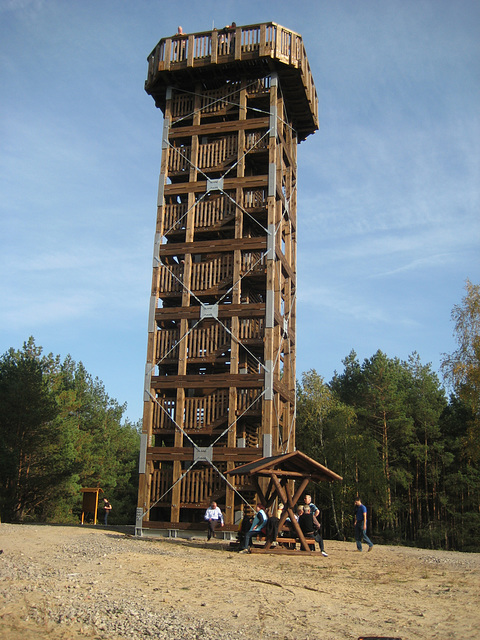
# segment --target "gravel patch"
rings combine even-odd
[[[93,535],[86,538],[72,536],[69,543],[56,546],[54,552],[39,551],[38,555],[12,554],[5,553],[0,556],[0,577],[3,587],[3,607],[16,602],[19,596],[34,596],[28,606],[28,620],[43,625],[47,622],[63,625],[73,625],[85,631],[94,630],[98,637],[140,640],[150,638],[188,640],[246,640],[243,631],[228,632],[206,619],[189,616],[180,607],[166,606],[160,611],[150,606],[143,593],[129,589],[127,584],[118,584],[112,591],[111,584],[103,585],[101,579],[95,579],[95,567],[99,568],[110,559],[133,553],[151,556],[176,556],[175,548],[168,549],[169,543],[161,543],[115,535],[101,536]]]

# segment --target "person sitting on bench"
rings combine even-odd
[[[252,537],[260,534],[265,525],[267,521],[267,516],[265,512],[264,508],[262,504],[258,503],[256,506],[256,513],[249,531],[246,533],[244,542],[243,547],[240,551],[240,553],[246,553],[250,550],[248,548],[252,543]]]
[[[310,506],[305,506],[303,510],[303,514],[299,516],[298,523],[300,527],[305,538],[313,538],[314,534],[314,528],[313,515],[310,511]],[[314,544],[312,549],[312,545],[309,545],[312,550],[314,550]]]
[[[241,548],[243,548],[245,540],[245,537],[250,528],[252,524],[253,517],[245,514],[239,526],[237,536],[237,540]]]

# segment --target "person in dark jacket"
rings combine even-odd
[[[313,515],[310,510],[311,507],[305,506],[303,512],[298,519],[298,523],[305,537],[309,537],[312,538],[314,534],[314,528]]]
[[[306,538],[314,538],[319,544],[323,556],[327,558],[328,554],[325,551],[320,525],[318,521],[311,511],[309,506],[305,506],[303,514],[299,518],[298,522],[303,533]],[[315,547],[313,544],[309,546],[313,551]]]
[[[313,514],[314,532],[314,538],[318,543],[320,547],[321,552],[324,557],[328,557],[328,554],[325,552],[324,543],[321,531],[321,525],[316,516],[314,515]]]
[[[271,546],[276,546],[277,536],[278,538],[279,523],[280,521],[278,517],[274,516],[270,516],[267,521],[265,529],[265,533],[267,540],[271,541]]]
[[[103,503],[104,515],[104,525],[107,526],[108,522],[108,517],[112,508],[111,504],[107,498],[103,498],[104,505]]]

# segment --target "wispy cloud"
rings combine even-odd
[[[357,292],[334,290],[328,287],[320,287],[312,285],[304,285],[299,288],[298,303],[311,312],[319,313],[321,317],[335,318],[338,320],[351,319],[364,325],[369,324],[395,326],[417,326],[418,322],[407,313],[399,315],[392,311],[379,299],[375,301],[362,295]]]
[[[446,0],[345,2],[319,0],[299,9],[287,1],[276,2],[276,21],[302,34],[320,98],[320,131],[298,147],[298,362],[306,369],[338,368],[349,348],[360,346],[368,356],[382,346],[405,354],[415,349],[429,361],[450,348],[450,308],[461,299],[465,276],[475,280],[480,269],[480,125],[479,42],[480,4],[476,2],[453,3]],[[162,115],[142,89],[147,67],[145,57],[159,39],[178,30],[178,12],[163,10],[163,3],[69,2],[58,0],[0,0],[0,71],[3,89],[0,104],[0,215],[3,223],[0,241],[1,351],[38,332],[47,350],[69,352],[74,341],[78,359],[87,359],[94,374],[98,374],[140,414],[147,307],[150,293],[156,190],[160,166]],[[191,32],[227,25],[235,8],[237,25],[259,22],[259,2],[245,0],[242,4],[206,2],[201,17],[193,0],[184,0],[182,26]],[[112,354],[117,357],[122,376],[112,366]],[[131,396],[139,383],[138,401]]]
[[[449,253],[451,254],[439,254],[428,256],[429,257],[415,259],[400,266],[394,269],[379,272],[370,276],[372,278],[384,278],[408,272],[417,271],[421,271],[427,269],[434,269],[439,267],[443,268],[447,268],[449,264],[452,264],[456,261],[457,255]]]
[[[0,13],[7,12],[23,12],[28,9],[39,10],[44,4],[46,0],[3,0],[0,4]]]

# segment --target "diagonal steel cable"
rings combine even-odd
[[[269,233],[268,229],[252,216],[243,206],[236,202],[236,200],[230,196],[227,192],[222,189],[219,190],[237,207],[253,221],[265,231],[265,233],[269,234]]]
[[[208,180],[208,176],[185,155],[181,152],[181,147],[179,148],[175,147],[168,139],[164,142],[172,149],[192,166],[193,168],[204,176],[206,180]]]
[[[241,275],[238,279],[221,297],[216,304],[220,304],[227,295],[232,292],[235,287],[241,282],[243,278],[247,276],[250,272],[254,270],[257,265],[262,262],[264,258],[267,254],[266,250],[261,255],[249,269],[245,273]]]
[[[191,443],[198,451],[199,447],[177,422],[170,415],[152,394],[148,392],[150,396],[166,414],[172,421],[175,425]],[[168,493],[172,490],[175,485],[182,480],[198,461],[199,460],[193,462],[189,469],[178,478],[172,485],[142,516],[142,520],[146,514],[156,504]],[[210,459],[204,460],[209,463],[232,489],[236,493],[237,493],[246,504],[250,503],[244,498],[213,463]]]
[[[217,438],[212,444],[211,446],[213,446],[239,421],[251,408],[256,402],[262,398],[265,393],[264,389],[250,404],[242,413],[242,414],[238,416]]]
[[[150,511],[153,508],[182,480],[197,463],[199,461],[194,461],[188,469],[173,483],[171,487],[164,492],[160,498],[149,507],[142,515],[142,520]]]
[[[198,109],[195,109],[179,119],[175,120],[175,124],[181,122],[185,119],[190,118],[196,114],[214,105],[219,102],[225,102],[226,104],[250,111],[266,115],[270,115],[270,111],[249,106],[244,107],[238,103],[230,101],[225,99],[238,93],[242,90],[242,86],[237,89],[219,98],[215,99],[208,103]],[[177,89],[177,92],[200,97],[209,99],[209,95],[183,89]],[[293,131],[295,131],[292,124],[277,115],[277,120],[281,122],[285,126]],[[245,86],[245,90],[257,83],[257,79]],[[272,76],[265,76],[262,79],[268,78]]]
[[[216,467],[212,461],[208,460],[208,461],[211,465],[216,471],[219,475],[226,483],[241,499],[248,506],[253,509],[253,506],[249,504],[249,503],[242,495],[229,481],[221,471]]]
[[[249,153],[253,151],[258,144],[267,136],[269,135],[272,129],[270,127],[253,145],[253,146],[246,150],[237,160],[232,166],[228,168],[226,172],[222,175],[222,178],[224,178],[239,164],[242,159],[246,157]]]
[[[151,398],[160,408],[168,417],[174,424],[177,429],[189,440],[193,447],[199,450],[200,448],[192,439],[186,432],[176,421],[163,406],[153,394],[152,395],[150,391],[146,391]]]
[[[155,367],[162,363],[164,359],[166,359],[169,354],[176,349],[200,323],[203,319],[199,319],[187,332],[184,336],[175,342],[175,344],[166,352],[164,356],[157,361],[155,363],[150,370],[150,374],[154,369]]]
[[[216,319],[222,327],[223,327],[236,343],[243,347],[247,352],[250,355],[255,359],[262,368],[266,371],[266,367],[265,366],[247,347],[237,338],[227,326],[222,323],[220,319],[216,318]]]
[[[204,192],[198,200],[194,202],[192,206],[188,208],[184,214],[165,232],[163,232],[162,236],[166,236],[187,216],[189,212],[197,206],[208,194],[208,192]]]

